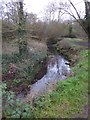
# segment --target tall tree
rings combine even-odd
[[[89,41],[90,39],[90,2],[88,0],[84,0],[85,6],[85,12],[86,16],[85,14],[85,20],[83,20],[81,19],[79,14],[76,8],[72,2],[70,1],[72,0],[68,0],[76,12],[77,16],[78,16],[79,22],[82,27],[86,33],[88,37]],[[75,16],[74,15],[74,17],[75,17]]]
[[[57,9],[56,3],[55,2],[51,2],[46,6],[45,11],[45,17],[47,18],[48,22],[54,21],[55,19],[55,13]]]
[[[66,7],[66,10],[64,7],[64,11],[74,18],[80,25],[83,29],[87,35],[89,40],[90,40],[90,2],[88,0],[84,0],[85,6],[85,13],[86,11],[85,19],[81,19],[81,17],[77,9],[74,4],[73,4],[71,0],[68,0],[70,4],[73,8],[75,11],[77,15],[77,18],[75,15],[71,10],[71,9]]]
[[[18,7],[18,12],[19,22],[17,32],[18,30],[18,37],[19,51],[20,55],[24,54],[25,52],[25,54],[28,53],[27,44],[27,40],[25,38],[26,33],[25,28],[25,20],[23,8],[23,0],[22,1],[18,1],[17,3]]]
[[[85,15],[86,13],[85,18],[85,24],[84,24],[86,28],[89,41],[90,39],[90,2],[86,0],[84,0],[85,4]]]

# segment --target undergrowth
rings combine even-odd
[[[29,118],[33,116],[31,109],[29,104],[22,104],[20,100],[17,100],[16,95],[18,93],[24,92],[24,94],[28,90],[35,75],[41,68],[42,66],[43,58],[44,60],[46,56],[43,54],[44,55],[31,54],[27,56],[23,55],[20,56],[18,53],[13,53],[11,54],[3,54],[2,57],[2,86],[1,85],[0,88],[2,87],[2,102],[3,101],[2,105],[2,109],[3,117],[6,118]],[[9,63],[13,63],[17,68],[14,74],[8,74],[10,70],[12,70],[14,69],[10,69],[9,65],[11,64]]]

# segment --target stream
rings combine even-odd
[[[52,92],[54,88],[54,87],[59,80],[64,80],[68,78],[70,74],[71,71],[70,70],[69,62],[62,57],[63,56],[57,55],[52,55],[49,59],[49,60],[47,64],[47,73],[39,80],[35,83],[33,84],[32,85],[29,92],[26,97],[24,98],[24,94],[23,96],[23,93],[19,94],[17,97],[18,99],[22,99],[23,97],[24,99],[24,101],[28,101],[28,100],[30,101],[34,99],[38,96],[44,95],[45,94],[49,92]]]

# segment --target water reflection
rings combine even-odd
[[[44,77],[42,78],[32,85],[31,88],[30,92],[26,97],[27,100],[31,100],[37,97],[38,96],[40,96],[48,92],[50,92],[54,89],[53,88],[58,81],[61,80],[65,80],[70,74],[70,69],[69,62],[66,60],[61,56],[57,55],[54,55],[49,59],[47,67],[47,71],[46,75],[42,76]]]

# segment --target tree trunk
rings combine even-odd
[[[90,41],[90,2],[86,1],[85,2],[85,9],[86,13],[85,18],[85,26],[86,28],[89,41]]]
[[[18,2],[18,15],[19,19],[18,30],[17,29],[18,33],[18,41],[19,49],[19,53],[20,55],[28,53],[27,45],[27,41],[25,37],[26,34],[25,29],[25,21],[23,9],[23,2]]]
[[[60,17],[61,9],[59,9],[58,16],[58,24],[60,21]]]

